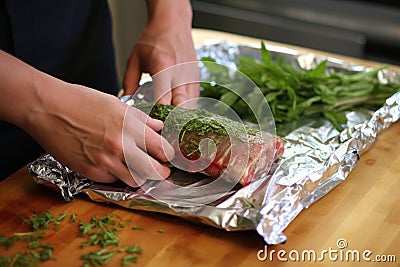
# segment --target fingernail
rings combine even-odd
[[[166,179],[167,178],[170,176],[171,172],[170,168],[166,166],[162,165],[162,171],[163,173],[161,174],[162,178]]]
[[[153,121],[152,125],[155,127],[153,129],[158,132],[159,131],[163,128],[164,124],[163,121],[156,119],[152,119],[152,123]]]

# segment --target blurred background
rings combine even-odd
[[[218,30],[238,34],[290,44],[386,63],[400,65],[400,1],[374,0],[192,0],[193,14],[193,27]],[[145,0],[109,0],[114,20],[114,35],[119,73],[125,69],[126,60],[146,20],[146,9]]]

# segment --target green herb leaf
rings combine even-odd
[[[142,253],[142,249],[141,247],[137,245],[132,245],[134,246],[129,246],[126,250],[127,253],[133,253],[140,254]]]
[[[127,255],[123,257],[122,260],[122,265],[125,266],[130,265],[132,263],[136,263],[138,259],[139,258],[135,255]]]
[[[70,222],[71,223],[77,222],[76,221],[76,215],[74,212],[72,215],[71,213]]]
[[[104,265],[108,264],[111,259],[116,253],[116,251],[109,251],[105,249],[100,249],[102,250],[93,251],[89,253],[85,254],[83,254],[80,258],[85,261],[84,266],[93,266]]]
[[[0,246],[4,246],[7,249],[11,248],[15,243],[15,236],[8,237],[1,235],[0,236]]]

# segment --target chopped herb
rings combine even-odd
[[[136,263],[138,259],[137,255],[127,255],[123,257],[122,261],[122,265],[124,266],[128,265],[132,263]],[[132,245],[134,246],[129,246],[125,251],[126,253],[135,254],[142,254],[142,249],[141,247],[137,245]]]
[[[68,216],[64,213],[62,214],[60,214],[59,217],[57,217],[56,221],[61,221],[66,219],[67,217]]]
[[[80,222],[79,227],[80,235],[83,236],[84,236],[92,231],[92,228],[95,226],[91,223],[84,222]]]
[[[58,218],[53,221],[54,225],[54,229],[57,230],[59,229],[61,222],[62,221],[66,219],[67,215],[64,213],[65,214],[60,214]]]
[[[43,231],[39,231],[41,232],[36,232],[18,233],[14,233],[14,235],[18,240],[23,241],[30,242],[34,241],[38,241],[39,239],[43,239],[45,236],[47,232]]]
[[[12,236],[8,237],[1,235],[0,236],[0,246],[4,246],[7,249],[11,248],[15,243],[15,241],[24,241],[29,242],[36,241],[40,239],[43,239],[46,233],[47,232],[29,232],[27,233],[14,233]]]
[[[15,243],[15,241],[20,241],[31,242],[26,246],[29,250],[23,253],[18,252],[13,255],[8,256],[4,257],[0,257],[0,266],[36,266],[37,262],[53,259],[52,250],[53,252],[53,247],[49,244],[43,243],[36,240],[42,239],[46,232],[42,232],[38,233],[31,232],[29,233],[15,233],[10,237],[6,237],[0,234],[0,245],[4,246],[8,249],[12,247]]]
[[[90,252],[79,257],[84,261],[83,266],[89,267],[108,264],[112,257],[117,253],[125,253],[130,255],[124,255],[121,264],[125,266],[137,262],[137,255],[142,254],[142,248],[137,245],[119,247],[118,227],[122,228],[126,227],[126,222],[122,221],[117,222],[112,214],[108,213],[104,217],[93,216],[89,222],[80,222],[78,228],[81,236],[88,239],[82,243],[80,247],[97,246],[103,247],[102,249]],[[27,251],[23,253],[19,252],[9,256],[0,256],[0,266],[21,266],[32,267],[36,266],[41,262],[53,259],[53,245],[38,241],[44,238],[47,232],[38,230],[51,228],[57,232],[62,221],[66,219],[68,215],[64,213],[55,218],[51,212],[46,211],[43,214],[36,212],[27,218],[17,214],[22,220],[24,224],[28,224],[33,231],[24,233],[15,233],[9,237],[0,234],[0,246],[4,246],[7,249],[11,248],[18,241],[22,241],[27,242]],[[70,215],[70,223],[76,222],[76,214]],[[110,246],[118,247],[110,250]]]
[[[81,237],[88,237],[81,245],[82,248],[90,246],[101,246],[103,249],[88,254],[82,255],[81,259],[85,260],[84,266],[94,266],[107,264],[110,259],[117,253],[141,254],[142,250],[140,246],[129,246],[126,248],[117,248],[113,250],[108,249],[111,246],[119,246],[118,226],[122,228],[126,227],[126,222],[117,220],[115,219],[113,214],[107,214],[101,218],[94,216],[89,223],[85,222],[80,222],[79,228]],[[131,255],[134,257],[125,257],[125,260],[122,260],[122,264],[126,265],[132,262],[137,262],[137,255]],[[132,227],[133,230],[136,227]]]
[[[1,235],[0,236],[0,246],[4,246],[7,249],[11,248],[15,243],[15,236],[8,237]]]
[[[84,241],[81,245],[82,248],[93,245],[99,245],[103,247],[110,246],[118,246],[119,242],[119,237],[116,233],[116,229],[100,229],[90,234],[89,238],[85,243]]]
[[[136,263],[138,259],[139,258],[135,255],[127,255],[122,258],[122,262],[121,262],[123,266],[126,266],[131,264],[132,263]]]
[[[77,222],[76,221],[76,215],[74,212],[72,215],[71,213],[70,222],[71,223]]]
[[[157,232],[160,233],[164,233],[166,231],[163,229],[158,229]]]
[[[108,213],[101,218],[99,219],[98,220],[97,216],[92,217],[92,224],[97,227],[102,228],[108,227],[110,225],[115,225],[116,223],[116,222],[113,215],[109,213]]]
[[[27,251],[23,253],[19,252],[9,256],[4,257],[0,257],[0,266],[17,266],[32,267],[36,266],[40,262],[40,258],[41,258],[39,253],[35,251]]]
[[[116,253],[116,251],[109,251],[105,249],[100,249],[100,250],[89,252],[91,253],[83,254],[80,258],[85,261],[84,265],[82,266],[93,266],[104,265],[108,264],[111,259]]]
[[[53,253],[53,246],[49,244],[43,243],[36,241],[29,243],[28,246],[29,249],[39,249],[38,254],[39,252],[40,260],[41,261],[46,261],[53,258],[52,251]]]
[[[126,250],[127,253],[133,253],[140,254],[142,253],[142,249],[141,247],[137,245],[132,245],[134,246],[129,246]]]
[[[21,215],[17,214],[17,216],[21,218],[24,224],[29,224],[32,231],[37,231],[41,229],[49,229],[50,225],[53,224],[54,226],[54,230],[58,230],[62,221],[67,217],[66,214],[61,214],[55,219],[53,214],[48,211],[43,212],[45,213],[40,213],[36,212],[29,216],[29,218],[26,218]]]
[[[132,227],[131,228],[131,229],[136,230],[141,230],[145,229],[141,226],[134,226]]]
[[[92,231],[93,228],[107,228],[107,227],[116,225],[116,222],[111,214],[106,214],[106,215],[99,219],[97,216],[93,216],[90,223],[86,222],[80,222],[79,227],[79,229],[81,236],[84,236]]]

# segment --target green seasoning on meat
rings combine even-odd
[[[144,103],[140,104],[136,104],[135,107],[143,111],[151,117],[165,122],[164,128],[169,132],[179,132],[179,142],[183,151],[189,157],[199,150],[199,143],[201,139],[212,136],[217,145],[220,138],[228,136],[239,139],[244,143],[257,138],[257,131],[241,123],[213,113],[203,109],[185,109],[168,105]]]
[[[244,124],[202,109],[185,109],[167,105],[155,104],[137,104],[135,107],[142,110],[151,117],[157,119],[164,121],[164,126],[162,130],[162,135],[174,148],[176,152],[174,159],[177,167],[190,173],[200,172],[214,178],[221,178],[228,182],[238,182],[244,186],[258,178],[261,174],[269,171],[269,168],[274,161],[282,155],[284,149],[282,139],[268,133],[252,129]]]
[[[135,104],[135,107],[143,111],[153,118],[163,121],[171,114],[171,115],[167,120],[171,122],[169,127],[174,127],[175,130],[181,130],[196,131],[200,136],[211,131],[216,132],[221,135],[228,135],[224,127],[226,127],[229,132],[236,133],[236,136],[256,135],[257,131],[241,123],[216,114],[203,109],[185,109],[169,105],[145,103]],[[185,122],[185,126],[181,124]]]

